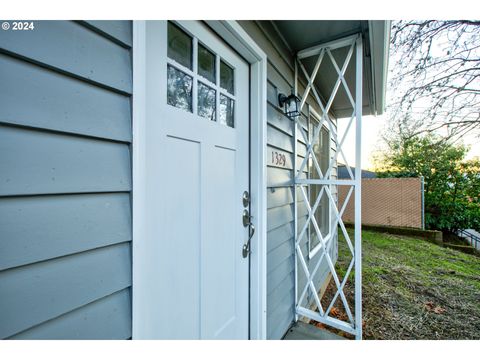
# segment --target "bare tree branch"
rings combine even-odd
[[[403,131],[402,136],[415,135],[443,131],[443,135],[453,138],[468,131],[480,135],[480,20],[452,20],[446,21],[424,20],[394,22],[392,28],[389,111],[391,115],[391,131]]]

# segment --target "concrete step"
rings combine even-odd
[[[342,337],[323,329],[321,329],[313,325],[298,321],[288,330],[283,339],[284,340],[347,340]]]

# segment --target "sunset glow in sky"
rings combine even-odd
[[[377,117],[373,116],[364,116],[362,119],[362,155],[361,160],[363,169],[373,170],[373,161],[372,156],[374,151],[378,149],[381,143],[381,133],[387,121],[388,115],[386,114]],[[355,164],[355,134],[354,123],[352,125],[343,146],[343,151],[347,159],[349,165],[354,166]],[[476,156],[480,158],[480,138],[473,136],[464,137],[464,144],[470,146],[471,149],[467,156],[468,160]],[[346,127],[348,124],[348,119],[339,119],[338,121],[339,137],[342,137]],[[345,162],[340,154],[338,157],[338,162],[343,163]]]

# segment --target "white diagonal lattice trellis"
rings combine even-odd
[[[299,167],[294,160],[295,188],[295,268],[296,278],[295,285],[296,315],[309,318],[352,334],[359,340],[362,336],[361,266],[361,165],[360,161],[361,151],[362,81],[363,72],[362,67],[362,38],[359,34],[304,50],[298,53],[295,65],[295,94],[299,93],[297,85],[300,69],[308,82],[300,101],[300,112],[304,106],[309,95],[312,95],[321,111],[319,124],[313,128],[313,135],[309,138],[298,116],[295,121],[295,140],[300,133],[306,145],[306,154]],[[333,241],[326,241],[314,216],[325,193],[335,219],[331,224],[333,233],[340,227],[346,242],[351,259],[342,280],[338,276],[331,253]],[[352,108],[352,113],[348,121],[344,134],[340,137],[329,115],[333,103],[342,85]],[[329,160],[328,168],[323,173],[313,148],[323,126],[327,127],[337,146],[336,152]],[[326,102],[323,102],[315,85],[315,80],[320,76],[319,71],[324,61],[330,61],[337,75],[337,79]],[[332,277],[336,290],[331,300],[325,309],[314,280],[321,265],[325,263]],[[342,216],[353,192],[355,203],[355,223],[353,244],[342,220]],[[355,123],[355,175],[352,171],[342,148],[353,123]],[[313,231],[320,243],[319,255],[308,260],[302,250],[301,242]],[[344,75],[355,53],[355,98],[351,93]],[[349,276],[354,269],[355,296],[353,313],[344,291]],[[349,186],[349,190],[340,211],[332,193],[331,186]],[[332,179],[331,174],[340,155],[351,179]],[[299,193],[308,211],[307,220],[300,230],[298,226],[297,193]],[[339,297],[347,318],[342,320],[332,316],[332,310]],[[304,178],[303,173],[310,159],[319,175],[318,179]],[[347,54],[340,68],[332,52],[341,48],[347,48]],[[321,188],[313,204],[307,194],[310,186],[320,186]],[[315,65],[309,74],[301,60],[316,57]],[[305,275],[305,284],[299,289],[299,274]],[[306,301],[307,292],[313,297],[313,302]],[[297,141],[295,141],[295,159],[297,159]]]

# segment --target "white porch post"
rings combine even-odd
[[[293,244],[295,250],[295,247],[298,235],[297,219],[298,217],[297,194],[297,186],[293,183],[293,190],[294,212],[294,235]],[[297,129],[297,125],[295,124],[293,133],[294,145],[294,150],[293,173],[296,178],[297,170],[297,140],[298,134]],[[294,92],[295,96],[298,96],[298,66],[295,60],[295,73]],[[294,292],[295,290],[295,308],[297,307],[298,293],[298,279],[295,275]],[[298,269],[297,260],[297,252],[298,251],[294,250],[294,269],[296,275],[297,273]],[[295,321],[298,321],[298,315],[295,311]]]
[[[354,230],[355,246],[355,321],[357,330],[356,335],[356,339],[362,339],[362,259],[361,236],[361,194],[362,172],[361,162],[362,114],[362,90],[363,68],[363,48],[362,39],[360,36],[356,41],[356,86],[355,105],[356,129],[355,152],[355,226]]]

